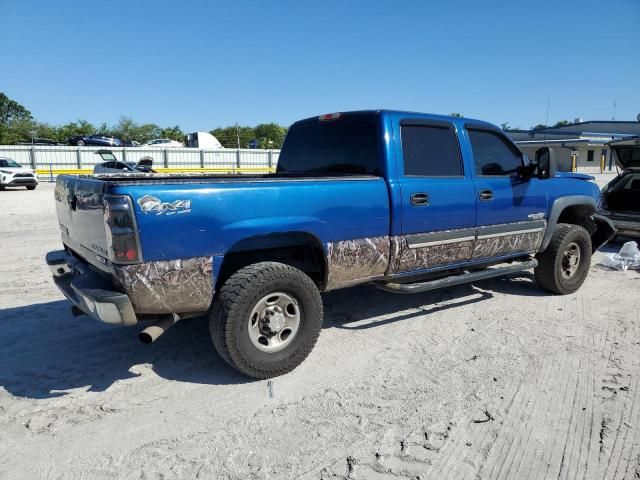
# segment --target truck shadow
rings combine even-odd
[[[368,329],[416,317],[433,314],[446,310],[482,302],[494,297],[494,293],[498,293],[517,296],[547,296],[551,294],[540,289],[536,284],[532,274],[528,272],[519,272],[507,276],[488,279],[477,282],[415,294],[396,294],[378,290],[372,286],[358,286],[325,294],[325,328],[329,327],[356,330]],[[407,310],[411,312],[389,317],[395,313]]]
[[[71,315],[69,302],[63,300],[0,310],[0,326],[3,332],[0,342],[0,385],[13,395],[26,398],[41,399],[62,396],[75,389],[102,392],[115,383],[143,375],[157,375],[165,379],[191,383],[220,385],[253,382],[232,369],[217,355],[211,343],[206,319],[200,318],[179,322],[152,345],[142,345],[136,337],[143,326],[127,327],[107,325],[84,316],[75,318]],[[515,282],[511,280],[486,280],[477,284],[479,288],[467,284],[441,290],[409,295],[398,295],[380,291],[371,286],[361,286],[324,294],[325,314],[324,328],[367,329],[407,319],[436,313],[445,310],[484,301],[493,297],[493,291],[508,291],[512,294],[529,294],[537,288],[530,279]],[[383,318],[395,312],[404,312],[399,315]]]
[[[178,323],[152,345],[143,345],[136,336],[144,326],[128,327],[107,325],[84,316],[75,318],[71,315],[69,301],[55,301],[46,303],[0,310],[0,327],[3,333],[0,339],[0,386],[15,396],[40,399],[66,395],[72,388],[98,392],[103,391],[115,382],[130,379],[140,375],[155,374],[166,379],[203,384],[240,384],[250,380],[229,367],[215,352],[210,341],[207,322],[202,319],[194,319]],[[147,369],[132,366],[152,365],[152,373]]]

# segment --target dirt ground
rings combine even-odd
[[[538,289],[529,273],[411,296],[396,296],[366,286],[325,294],[325,327],[311,356],[293,373],[268,381],[250,381],[228,368],[212,349],[205,320],[180,322],[153,345],[143,345],[136,339],[140,327],[112,327],[84,317],[72,318],[68,304],[54,286],[43,260],[46,251],[61,247],[50,185],[42,184],[34,193],[21,190],[0,192],[0,235],[2,250],[0,297],[0,479],[244,479],[249,478],[324,479],[488,479],[541,478],[640,479],[640,272],[616,272],[596,266],[603,253],[596,253],[587,282],[576,294],[556,297]]]

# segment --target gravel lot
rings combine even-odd
[[[268,381],[248,381],[223,364],[210,344],[206,321],[197,319],[178,324],[157,342],[146,347],[136,339],[140,327],[113,327],[70,314],[69,305],[54,286],[43,260],[46,251],[60,247],[51,184],[43,184],[35,191],[17,190],[1,192],[0,231],[3,252],[0,273],[0,479],[191,479],[233,478],[350,479],[479,479],[548,478],[639,479],[640,471],[640,272],[615,272],[596,266],[602,254],[595,255],[588,280],[578,293],[568,296],[552,296],[538,289],[529,273],[411,296],[395,296],[366,286],[325,294],[326,324],[316,347],[304,364],[289,375]]]

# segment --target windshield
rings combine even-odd
[[[277,173],[295,173],[299,174],[322,173],[357,174],[380,175],[377,135],[377,126],[376,117],[372,114],[353,114],[345,117],[324,121],[314,119],[294,124],[288,132],[279,157],[277,169]]]
[[[97,152],[105,162],[113,161],[117,161],[117,159],[112,152]]]
[[[0,159],[0,167],[9,168],[20,168],[23,166],[22,165],[10,159]]]

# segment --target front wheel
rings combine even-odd
[[[241,373],[254,378],[263,379],[277,376],[291,371],[304,361],[314,347],[321,329],[323,317],[322,301],[316,285],[305,273],[291,266],[275,262],[261,262],[240,269],[229,278],[217,294],[210,318],[210,332],[214,346],[222,358]]]
[[[76,142],[76,146],[85,146],[85,141],[81,140],[79,140]]]
[[[36,188],[36,186],[34,185],[30,186],[27,186],[26,189],[29,190],[35,190]]]
[[[586,278],[590,265],[592,253],[591,239],[585,228],[578,225],[568,224],[557,224],[547,249],[536,257],[540,263],[534,270],[534,275],[537,282],[542,288],[557,294],[569,294],[578,290]]]

